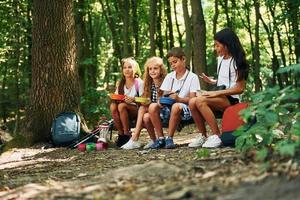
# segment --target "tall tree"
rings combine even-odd
[[[186,59],[186,63],[189,67],[190,65],[190,64],[192,53],[192,32],[191,23],[191,19],[188,8],[188,2],[187,0],[183,0],[182,3],[184,18],[186,39],[185,49]]]
[[[158,15],[156,20],[157,28],[157,32],[156,30],[157,34],[156,34],[157,36],[157,40],[156,40],[158,48],[159,48],[159,56],[162,57],[164,56],[163,48],[163,44],[162,27],[162,0],[158,0],[158,2],[156,3],[158,3],[157,7]]]
[[[170,48],[174,47],[174,40],[173,27],[171,11],[171,5],[170,0],[165,0],[165,13],[167,20],[167,24],[166,24],[168,32],[169,45],[169,49]]]
[[[257,92],[261,90],[260,70],[260,59],[259,42],[259,24],[260,12],[260,8],[259,10],[260,5],[258,0],[254,0],[255,14],[255,41],[254,56],[255,62],[254,69],[254,73],[255,91]]]
[[[157,5],[157,1],[155,0],[150,0],[150,23],[149,27],[150,31],[150,54],[153,56],[157,55],[156,54],[155,49],[156,51],[155,39],[156,21]]]
[[[33,142],[49,140],[51,123],[55,115],[63,111],[79,111],[79,99],[80,95],[79,91],[78,72],[76,65],[75,25],[73,13],[73,0],[46,0],[42,1],[38,0],[34,0],[33,5],[32,60],[32,85],[30,93],[30,100],[27,112],[27,131],[32,137]]]
[[[134,41],[134,54],[137,58],[139,55],[139,25],[138,14],[137,6],[139,2],[138,0],[131,0],[132,14],[132,25]]]
[[[180,26],[177,15],[177,7],[176,0],[173,1],[174,6],[174,10],[175,22],[178,35],[178,39],[180,47],[183,47],[182,35],[183,35],[180,30]]]
[[[300,62],[300,31],[299,27],[300,11],[300,1],[298,0],[287,0],[287,6],[289,13],[289,20],[291,24],[293,33],[294,46],[295,50],[296,62]]]
[[[197,0],[191,0],[192,10],[192,14],[193,32],[193,36],[194,40],[193,45],[193,67],[196,74],[200,74],[201,73],[206,72],[206,32],[205,23],[201,1]],[[203,86],[205,85],[203,81],[201,79],[201,85]]]
[[[121,6],[123,14],[123,43],[124,41],[123,48],[123,57],[127,57],[131,54],[130,49],[131,49],[130,40],[129,26],[130,18],[130,12],[129,14],[130,9],[129,0],[123,0],[125,1],[120,1]]]

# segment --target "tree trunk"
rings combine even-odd
[[[255,91],[258,92],[261,90],[260,70],[260,63],[259,38],[259,21],[260,11],[259,9],[260,5],[258,0],[254,0],[255,14],[255,40],[254,57],[255,61],[254,70],[254,77],[255,87]],[[250,24],[249,25],[250,27]]]
[[[86,86],[85,79],[86,69],[83,63],[83,62],[85,58],[85,53],[87,49],[86,47],[87,43],[86,39],[86,31],[84,19],[85,15],[84,0],[77,0],[79,1],[75,3],[75,9],[76,7],[75,14],[76,34],[77,62],[76,61],[79,73],[79,80],[81,92],[84,94],[84,93]]]
[[[150,32],[150,49],[151,47],[150,52],[151,56],[155,56],[156,54],[155,49],[156,51],[155,38],[155,33],[156,19],[156,15],[157,9],[156,4],[156,0],[151,0],[150,3],[150,28],[149,26]]]
[[[156,21],[157,29],[157,40],[156,40],[158,48],[159,48],[159,53],[160,57],[164,57],[163,44],[162,29],[161,25],[162,19],[162,0],[158,0],[158,10],[157,8],[158,13],[158,17]]]
[[[131,0],[132,10],[132,25],[133,29],[134,45],[134,56],[137,57],[139,56],[139,23],[137,11],[138,0]]]
[[[272,68],[273,74],[272,81],[272,85],[275,85],[276,83],[276,73],[279,68],[279,62],[275,51],[274,36],[274,31],[270,30],[268,26],[263,19],[261,15],[260,14],[260,19],[264,27],[267,34],[268,41],[270,45],[272,53]],[[279,83],[280,85],[280,82]]]
[[[128,57],[130,54],[130,46],[129,29],[129,21],[130,23],[129,16],[129,10],[130,6],[129,4],[129,0],[124,0],[124,2],[122,1],[120,2],[123,2],[122,8],[123,14],[123,47],[123,57]]]
[[[26,40],[28,48],[27,68],[26,70],[28,75],[29,83],[29,88],[31,85],[31,75],[32,57],[31,53],[32,47],[32,34],[31,36],[32,30],[32,17],[31,19],[32,11],[32,0],[28,0],[26,15],[26,22],[27,26],[26,27]]]
[[[218,19],[219,13],[219,0],[214,0],[214,11],[213,22],[213,26],[212,35],[214,36],[216,34],[217,30]],[[217,58],[216,58],[217,56],[215,52],[215,50],[212,54],[211,58],[211,62],[209,63],[211,63],[208,67],[207,72],[209,75],[213,75],[213,74],[217,73]]]
[[[30,100],[27,112],[27,133],[32,136],[33,142],[42,141],[47,141],[50,136],[50,130],[52,121],[55,115],[64,111],[74,111],[79,112],[79,100],[80,96],[79,89],[78,73],[75,62],[76,56],[75,33],[73,10],[73,0],[46,0],[42,1],[38,0],[33,0],[33,31],[32,35],[33,40],[32,53],[32,85],[30,93]]]
[[[171,9],[170,0],[165,0],[165,12],[167,19],[167,25],[169,44],[169,46],[170,50],[173,46],[174,48],[174,41],[173,28],[172,24],[173,26],[171,14]]]
[[[201,1],[195,0],[191,0],[192,9],[192,13],[193,33],[194,42],[193,49],[194,54],[193,57],[193,65],[194,71],[196,74],[200,74],[204,72],[205,72],[206,64],[206,32],[205,23]],[[205,85],[201,78],[201,86],[203,89]]]
[[[287,5],[289,13],[289,20],[291,24],[292,28],[293,35],[295,52],[296,59],[296,63],[300,63],[300,32],[299,27],[300,11],[299,13],[300,1],[298,0],[287,0]]]
[[[192,47],[192,35],[191,20],[188,9],[188,4],[187,0],[183,0],[182,3],[184,18],[185,27],[186,33],[186,42],[185,46],[186,62],[187,66],[193,66],[191,65]]]
[[[176,0],[173,1],[174,6],[174,10],[175,22],[178,35],[178,39],[181,49],[183,46],[182,37],[182,33],[180,31],[179,23],[177,17],[177,11],[176,4]]]

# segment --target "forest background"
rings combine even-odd
[[[252,106],[244,115],[245,119],[256,116],[258,122],[247,135],[240,131],[240,147],[246,149],[256,146],[261,146],[261,156],[265,158],[268,147],[275,142],[276,148],[281,154],[294,155],[300,145],[299,99],[300,45],[300,0],[201,0],[110,0],[5,0],[0,3],[0,122],[4,128],[14,136],[19,135],[30,136],[31,142],[48,141],[50,134],[51,122],[55,115],[63,111],[76,111],[81,113],[87,125],[92,128],[103,115],[109,117],[109,103],[108,92],[113,91],[116,82],[120,76],[120,62],[122,58],[132,56],[137,60],[142,69],[146,59],[154,55],[162,57],[170,70],[165,58],[166,53],[171,47],[179,46],[185,49],[188,64],[197,75],[203,72],[216,76],[216,56],[213,49],[214,45],[213,36],[217,31],[225,27],[233,29],[238,35],[244,48],[251,67],[246,91],[243,97],[243,101],[253,102]],[[282,135],[287,140],[277,142],[278,135]],[[256,140],[258,133],[261,137],[263,142]],[[205,83],[201,82],[202,89],[206,88]]]

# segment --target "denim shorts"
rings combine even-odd
[[[169,106],[164,106],[160,111],[160,118],[162,119],[162,123],[164,124],[168,124],[170,117],[171,111],[171,107]],[[181,120],[190,120],[192,117],[190,110],[187,104],[181,103],[179,103],[182,107]]]

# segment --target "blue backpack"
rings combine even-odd
[[[76,113],[72,112],[65,112],[58,114],[55,118],[52,123],[51,131],[51,135],[54,145],[59,146],[67,146],[74,142],[80,138],[80,118]]]

